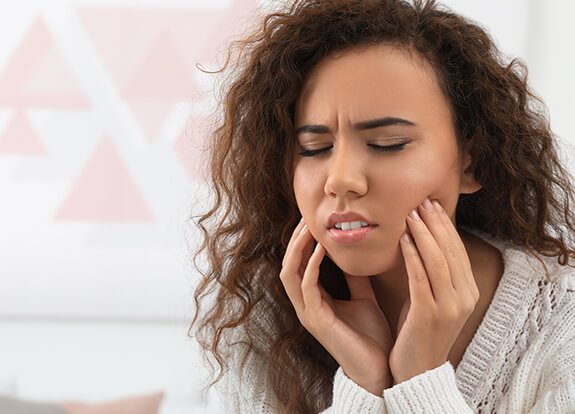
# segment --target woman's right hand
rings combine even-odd
[[[364,276],[356,277],[345,274],[351,296],[351,300],[334,300],[319,283],[319,267],[325,255],[325,248],[318,243],[314,250],[314,240],[308,228],[302,220],[295,229],[286,250],[280,274],[281,281],[301,323],[324,347],[340,365],[347,377],[368,391],[379,396],[383,395],[383,390],[391,386],[393,381],[389,368],[388,360],[393,341],[388,323],[376,300],[369,277]]]

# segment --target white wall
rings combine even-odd
[[[575,13],[575,2],[567,0],[485,0],[481,1],[465,0],[443,0],[442,3],[479,22],[490,31],[502,51],[512,57],[519,57],[527,64],[529,71],[529,83],[538,96],[543,99],[549,110],[552,129],[570,148],[571,154],[575,152],[575,99],[575,48],[572,44],[575,40],[575,26],[572,22],[572,17]],[[575,158],[571,158],[569,166],[575,175]]]

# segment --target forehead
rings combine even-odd
[[[362,118],[379,117],[383,115],[401,115],[433,116],[437,112],[450,112],[448,103],[440,87],[432,66],[420,55],[395,46],[381,44],[360,48],[352,49],[327,57],[311,70],[306,79],[296,104],[296,123],[312,121],[304,118],[312,117],[314,121],[325,121],[336,113],[345,114],[351,118]]]

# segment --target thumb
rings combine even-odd
[[[411,302],[410,298],[407,298],[401,309],[397,324],[396,332],[396,336],[398,336],[407,318],[411,306]]]

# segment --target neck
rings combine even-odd
[[[382,274],[371,277],[372,286],[379,305],[387,319],[393,336],[396,337],[398,328],[398,324],[403,312],[407,310],[404,306],[409,298],[408,276],[404,264],[396,268]]]

